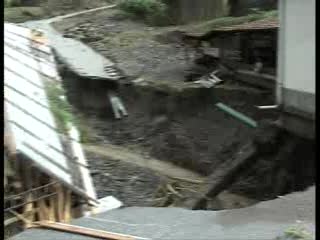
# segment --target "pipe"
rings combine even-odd
[[[222,103],[218,103],[217,102],[216,107],[230,115],[235,118],[246,124],[251,127],[256,128],[257,126],[257,122],[241,113],[233,109]]]
[[[267,109],[276,109],[280,107],[277,105],[266,105],[264,106],[256,106],[257,108],[262,110]]]

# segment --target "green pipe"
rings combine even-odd
[[[256,128],[257,126],[257,122],[241,113],[233,109],[222,103],[217,103],[216,106],[221,110],[225,112],[235,118],[250,126],[251,127]]]

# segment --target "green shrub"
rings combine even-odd
[[[66,99],[65,99],[61,97],[66,95],[65,94],[64,90],[56,83],[50,82],[46,82],[46,92],[48,97],[50,108],[54,116],[56,121],[57,127],[60,133],[62,133],[66,134],[68,130],[68,123],[74,122],[73,121],[72,108],[71,106]]]
[[[81,120],[81,116],[76,115],[73,111],[72,107],[68,101],[64,98],[61,97],[66,95],[66,94],[63,88],[59,84],[52,82],[45,82],[46,93],[49,101],[50,109],[54,117],[57,127],[59,133],[66,135],[68,134],[70,123],[75,125],[79,131],[80,135],[80,142],[83,143],[91,142],[93,138],[91,134],[91,130],[89,126],[88,126]]]
[[[167,7],[165,3],[164,3],[160,0],[121,0],[118,6],[123,11],[130,15],[144,20],[151,24],[157,25],[161,25],[168,24],[169,21],[167,13]]]

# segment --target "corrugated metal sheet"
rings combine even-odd
[[[5,107],[7,115],[7,119],[14,137],[17,152],[26,156],[44,171],[68,185],[80,194],[86,195],[86,192],[82,185],[82,183],[73,179],[73,171],[77,171],[78,167],[74,167],[75,162],[67,156],[56,128],[54,117],[51,112],[45,90],[45,80],[60,81],[51,50],[48,45],[38,42],[38,39],[34,39],[31,29],[25,28],[11,24],[5,24],[4,29],[4,54],[5,58],[4,63],[4,89]]]
[[[219,32],[219,31],[223,32],[228,31],[251,31],[260,30],[277,29],[279,26],[279,22],[277,18],[270,18],[268,19],[264,19],[250,22],[241,24],[223,27],[218,28],[213,30]]]
[[[45,32],[48,37],[50,44],[54,49],[58,58],[67,68],[69,70],[73,72],[78,76],[83,77],[89,79],[104,80],[108,80],[116,81],[123,77],[120,71],[116,67],[114,63],[97,52],[90,47],[78,40],[70,38],[66,38],[52,27],[51,24],[45,21],[33,21],[24,23],[25,26],[33,28],[37,28],[41,29]]]
[[[203,38],[204,40],[212,37],[215,35],[229,33],[250,32],[256,31],[277,30],[279,27],[279,21],[277,18],[273,17],[263,19],[239,24],[235,24],[222,27],[218,27],[210,29],[208,32],[207,27],[205,30],[201,29],[197,29],[193,31],[188,31],[186,32],[186,36],[193,38]]]

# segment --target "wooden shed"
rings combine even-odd
[[[84,154],[79,141],[79,132],[73,124],[69,123],[67,132],[63,133],[58,129],[56,119],[47,96],[46,84],[51,83],[59,84],[61,82],[50,46],[46,42],[44,35],[39,32],[11,24],[5,23],[4,28],[4,96],[5,118],[4,155],[6,168],[4,177],[5,184],[4,213],[19,213],[30,221],[51,220],[61,222],[67,222],[71,219],[83,215],[83,205],[93,205],[98,204],[95,191]]]

